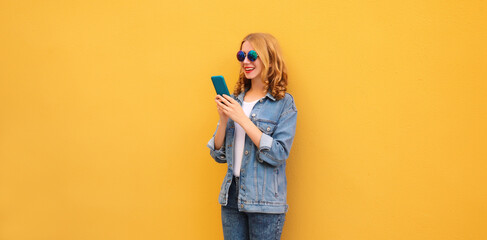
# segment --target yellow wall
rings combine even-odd
[[[217,117],[210,75],[222,74],[233,89],[239,66],[234,56],[241,40],[248,32],[270,32],[280,40],[288,64],[290,77],[289,92],[294,95],[299,112],[297,133],[287,168],[290,206],[282,239],[378,240],[403,239],[487,239],[487,155],[486,52],[487,32],[486,5],[484,1],[306,1],[19,1],[0,0],[0,240],[44,239],[48,240],[165,239],[222,239],[218,194],[226,166],[214,163],[205,145],[216,127]]]

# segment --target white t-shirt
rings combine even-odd
[[[244,150],[246,132],[245,131],[238,123],[235,123],[235,127],[234,148],[234,169],[233,167],[234,172],[234,176],[239,177]],[[242,107],[244,112],[247,117],[249,117],[252,110],[254,106],[260,99],[258,99],[252,102],[247,102],[243,101]]]

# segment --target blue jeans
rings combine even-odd
[[[285,219],[285,214],[250,213],[240,212],[237,207],[238,201],[239,179],[234,177],[228,193],[228,202],[227,206],[222,206],[221,210],[223,230],[225,240],[263,240],[280,239]]]

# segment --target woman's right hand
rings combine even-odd
[[[219,102],[222,102],[222,97],[219,95],[218,94],[215,98],[215,102],[217,103],[217,109],[220,119],[220,123],[227,123],[229,117],[228,117],[218,105]]]
[[[218,103],[223,101],[220,99],[223,98],[219,95],[218,94],[215,98],[215,102],[217,103],[217,110],[220,117],[219,123],[215,136],[214,147],[216,150],[221,149],[224,143],[225,134],[226,130],[227,123],[229,118],[219,106]]]

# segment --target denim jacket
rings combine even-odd
[[[245,138],[244,153],[240,173],[240,187],[238,197],[238,205],[239,211],[248,212],[273,213],[287,213],[288,207],[286,200],[287,194],[287,182],[285,170],[286,164],[294,138],[297,118],[297,110],[292,96],[288,92],[282,100],[276,100],[269,92],[265,97],[257,102],[250,113],[250,119],[263,133],[260,140],[260,146],[256,146],[246,134]],[[235,126],[235,122],[229,118],[227,125],[224,143],[220,149],[214,150],[214,134],[207,145],[210,149],[210,155],[217,163],[227,163],[227,172],[221,187],[219,198],[219,204],[226,206],[228,198],[228,190],[232,182],[234,161],[233,157]],[[245,92],[233,98],[242,105]]]

